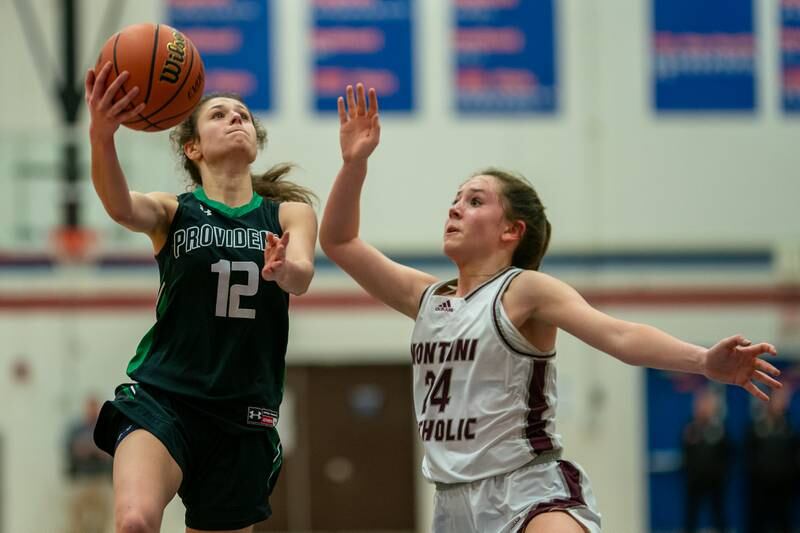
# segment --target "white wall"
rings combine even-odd
[[[555,230],[553,248],[587,251],[602,247],[645,248],[769,245],[798,239],[795,199],[800,198],[798,121],[779,114],[777,75],[776,0],[758,0],[759,60],[758,112],[747,116],[659,117],[649,107],[647,2],[642,0],[562,0],[558,5],[562,110],[554,117],[494,120],[456,117],[451,100],[450,7],[446,0],[417,0],[416,30],[418,110],[413,116],[384,115],[382,144],[373,160],[363,208],[364,236],[388,251],[437,253],[447,207],[457,185],[472,171],[493,163],[521,171],[534,181],[548,207]],[[63,418],[78,412],[78,401],[86,391],[112,392],[137,341],[153,319],[150,311],[119,313],[0,313],[0,403],[0,430],[5,437],[2,531],[18,533],[55,531],[60,521],[60,439]],[[559,421],[569,456],[582,464],[591,476],[608,532],[639,533],[644,522],[645,484],[641,374],[564,337],[559,343],[561,400]],[[42,249],[48,228],[59,221],[58,186],[52,166],[57,160],[58,114],[38,76],[11,0],[0,3],[0,182],[7,194],[0,196],[0,249]],[[338,166],[337,120],[311,112],[308,1],[275,0],[276,111],[262,117],[271,135],[270,147],[258,165],[287,160],[300,163],[295,179],[312,187],[324,201]],[[298,363],[376,360],[404,356],[411,323],[382,310],[339,312],[298,310],[293,316],[290,360]],[[707,343],[740,330],[756,338],[774,339],[779,318],[774,308],[619,309],[620,316],[652,323],[694,341]],[[122,131],[117,140],[133,189],[182,191],[165,135]],[[128,287],[154,292],[156,276],[137,274],[120,279],[88,270],[69,274],[25,273],[0,278],[0,292]],[[87,222],[104,232],[104,248],[147,252],[147,239],[112,229],[86,181],[84,196]],[[41,21],[51,58],[56,56],[57,0],[27,0]],[[84,67],[94,62],[101,2],[84,1]],[[161,19],[162,5],[156,0],[127,1],[122,24]],[[6,370],[18,356],[33,362],[33,379],[29,385],[14,384]],[[352,286],[336,274],[319,277],[316,290]],[[19,164],[34,164],[43,178],[23,181],[16,177]],[[642,283],[636,273],[624,272],[610,284]],[[582,288],[604,283],[608,280],[587,276],[576,280]],[[180,510],[173,510],[167,530],[180,530]],[[357,316],[363,335],[342,335]],[[30,239],[16,231],[27,223],[36,229]],[[765,283],[761,273],[745,276],[744,283]],[[704,273],[692,273],[689,283],[708,283]],[[422,506],[420,531],[425,531],[428,509]],[[675,282],[675,273],[661,272],[663,279]],[[32,212],[20,213],[26,200]],[[85,137],[85,121],[77,135]]]

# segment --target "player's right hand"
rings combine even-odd
[[[140,90],[135,86],[116,102],[113,100],[129,76],[128,72],[124,71],[112,82],[108,84],[108,79],[112,66],[111,62],[107,62],[97,73],[93,67],[88,70],[85,81],[85,98],[90,115],[90,136],[94,138],[112,137],[121,124],[135,117],[144,110],[146,103],[141,103],[133,108],[126,110]]]
[[[380,138],[380,124],[378,110],[378,102],[375,89],[370,89],[368,93],[369,99],[368,103],[363,84],[358,82],[356,92],[350,84],[346,89],[346,99],[340,96],[337,101],[338,113],[340,121],[340,144],[343,160],[347,162],[357,160],[366,160],[378,145]]]

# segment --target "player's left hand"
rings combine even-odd
[[[767,401],[770,397],[754,384],[758,381],[772,389],[782,388],[782,384],[771,376],[779,376],[781,371],[758,356],[765,354],[776,355],[777,351],[774,346],[768,343],[753,344],[741,335],[737,335],[722,340],[707,350],[704,365],[704,374],[709,378],[724,383],[737,385],[743,388],[756,398]]]
[[[264,266],[261,273],[263,279],[269,281],[279,281],[282,273],[286,265],[286,251],[289,241],[289,232],[287,231],[279,238],[271,232],[267,234],[267,245],[264,251]]]

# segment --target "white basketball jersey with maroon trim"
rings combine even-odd
[[[530,462],[540,454],[561,450],[560,437],[555,434],[556,380],[554,360],[555,352],[542,352],[533,347],[512,324],[502,305],[501,298],[511,281],[523,271],[509,267],[462,298],[437,294],[443,286],[453,282],[438,283],[428,288],[423,295],[411,342],[414,384],[414,402],[419,434],[424,445],[423,474],[429,481],[444,483],[469,482],[511,471]]]

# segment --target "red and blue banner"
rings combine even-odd
[[[204,62],[206,79],[204,92],[238,92],[252,111],[269,111],[272,107],[271,71],[270,8],[271,0],[167,0],[169,24],[185,33],[198,49]]]
[[[336,99],[344,94],[345,86],[362,82],[367,87],[374,87],[378,93],[381,111],[411,111],[414,107],[412,24],[413,0],[313,0],[313,22],[312,47],[314,59],[313,86],[316,111],[337,112]]]
[[[464,113],[552,113],[558,108],[558,93],[556,59],[555,12],[553,0],[454,0],[456,24],[454,42],[456,54],[456,90],[458,111]]]
[[[781,55],[782,77],[782,97],[784,111],[793,113],[800,112],[800,0],[782,0],[781,7]]]
[[[652,71],[655,109],[660,112],[682,111],[689,112],[718,111],[751,111],[755,109],[756,95],[756,68],[753,5],[752,0],[653,0]]]

